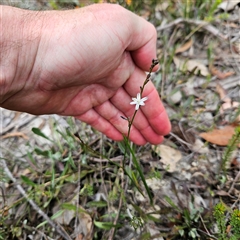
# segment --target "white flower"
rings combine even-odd
[[[144,106],[145,105],[144,100],[145,102],[148,98],[149,97],[145,97],[141,99],[141,97],[140,93],[138,93],[136,98],[132,98],[133,101],[129,103],[132,105],[133,104],[137,105],[135,106],[135,110],[138,110],[140,106]]]

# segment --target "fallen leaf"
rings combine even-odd
[[[232,45],[235,52],[240,54],[240,40],[238,39],[237,41],[232,44],[234,45]]]
[[[199,71],[202,76],[206,76],[210,74],[206,66],[200,62],[196,60],[181,59],[176,57],[173,58],[173,59],[176,66],[179,70],[184,72],[187,71],[191,72],[194,71],[194,74],[198,74]]]
[[[206,140],[207,141],[214,144],[221,146],[227,146],[228,144],[235,132],[235,127],[230,125],[224,127],[223,128],[217,129],[212,130],[212,131],[200,133],[199,136]],[[240,147],[240,144],[237,146]]]
[[[192,39],[190,39],[190,40],[178,48],[176,49],[175,54],[184,52],[190,48],[191,47],[193,43]]]
[[[226,78],[235,74],[236,73],[231,71],[229,72],[222,72],[218,70],[218,69],[213,66],[213,64],[211,64],[209,65],[209,69],[211,73],[211,74],[215,76],[221,80],[225,79]]]
[[[168,8],[169,4],[168,2],[162,2],[164,3],[160,3],[156,5],[155,11],[164,11]]]
[[[196,139],[193,145],[192,146],[192,150],[195,152],[204,154],[205,153],[209,153],[209,148],[206,146],[205,145],[200,139]]]
[[[216,192],[217,195],[222,196],[229,196],[231,195],[227,192],[223,190],[220,190]]]
[[[216,90],[219,95],[221,100],[224,102],[221,107],[220,110],[221,113],[224,113],[225,110],[234,108],[238,108],[240,105],[240,103],[238,102],[232,102],[231,98],[228,96],[227,95],[226,90],[220,85],[222,84],[217,83],[216,86]]]
[[[13,133],[8,133],[2,136],[1,138],[4,139],[14,137],[21,137],[27,140],[30,138],[25,134],[22,132],[11,132]]]
[[[220,99],[226,103],[229,102],[227,103],[231,102],[231,98],[227,96],[226,90],[220,85],[222,84],[217,83],[216,86],[216,90],[220,97]]]
[[[228,109],[237,108],[240,106],[240,103],[238,102],[232,102],[230,103],[226,102],[228,103],[223,103],[221,107],[221,111],[222,109],[223,111]]]
[[[236,0],[232,1],[228,1],[222,2],[222,3],[218,5],[218,8],[223,10],[224,11],[230,11],[234,9],[240,2],[239,0]]]
[[[167,169],[165,169],[169,172],[173,172],[176,171],[177,165],[177,164],[180,160],[182,157],[182,155],[180,151],[166,145],[162,145],[164,144],[157,146],[158,147],[153,147],[153,150],[161,157],[160,162],[162,162],[165,166],[166,164]]]

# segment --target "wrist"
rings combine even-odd
[[[22,89],[26,84],[26,82],[30,75],[31,74],[41,35],[41,26],[38,22],[38,13],[33,11],[29,11],[12,7],[6,6],[0,6],[1,15],[0,18],[1,27],[0,50],[0,97],[0,106],[5,107],[5,102],[14,95]]]

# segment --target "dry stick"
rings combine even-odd
[[[179,18],[164,26],[159,26],[155,29],[157,29],[157,31],[161,31],[174,26],[178,24],[183,23],[193,24],[199,26],[204,29],[208,31],[214,35],[218,37],[222,40],[227,40],[228,36],[226,36],[222,35],[220,31],[218,29],[211,25],[207,22],[199,20],[193,20],[187,19]]]
[[[228,192],[228,194],[232,195],[231,194],[231,193],[237,181],[240,177],[240,171],[238,171],[238,173],[235,178]]]
[[[207,235],[213,239],[218,239],[216,238],[210,234],[207,228],[201,215],[199,215],[201,221],[206,232],[205,232],[201,230],[203,233]],[[200,230],[199,228],[198,230]]]
[[[109,162],[109,160],[112,162],[121,162],[123,160],[123,156],[118,156],[116,157],[115,157],[107,159],[92,158],[88,161],[99,162],[100,163]]]
[[[32,206],[34,210],[44,218],[55,230],[58,234],[66,240],[71,240],[71,238],[70,237],[62,227],[58,225],[49,218],[36,204],[33,200],[29,199],[27,194],[23,188],[17,181],[13,176],[8,167],[5,160],[3,159],[2,154],[0,151],[0,163],[3,167],[3,169],[6,174],[16,186],[16,187],[20,193],[24,196],[28,203]]]
[[[12,129],[16,127],[18,128],[16,129],[19,129],[26,125],[33,120],[39,116],[30,116],[26,119],[25,119],[21,122],[20,123],[17,127],[16,124],[16,122],[12,122],[11,124],[7,126],[3,129],[0,132],[0,136],[3,135]]]
[[[186,145],[190,148],[192,147],[192,144],[189,143],[183,140],[175,134],[171,132],[169,134],[175,138],[179,141]]]

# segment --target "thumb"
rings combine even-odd
[[[145,71],[148,71],[153,59],[156,59],[156,47],[157,33],[155,27],[144,19],[136,15],[135,16],[135,24],[132,25],[135,26],[130,36],[130,42],[126,50],[130,52],[131,55],[133,60],[138,67]],[[157,70],[157,67],[155,67],[154,70]]]

